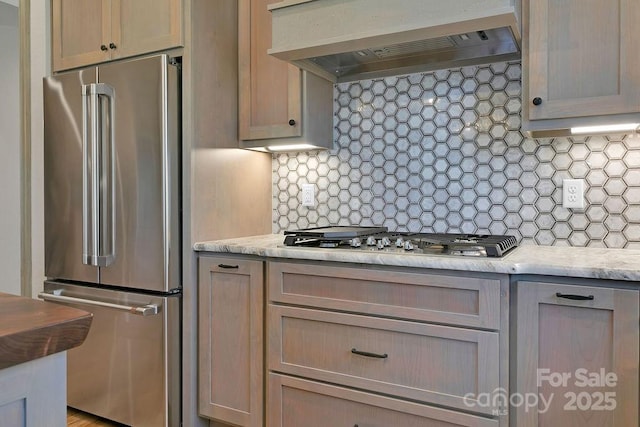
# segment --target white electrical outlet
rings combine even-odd
[[[584,209],[584,179],[563,179],[563,207],[567,208]]]
[[[314,184],[301,184],[301,194],[302,192],[301,198],[302,206],[315,206],[315,188]]]

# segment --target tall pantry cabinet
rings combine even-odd
[[[182,373],[182,426],[206,427],[210,421],[198,415],[198,351],[197,337],[198,323],[197,260],[192,248],[195,242],[270,233],[271,229],[271,155],[239,149],[238,128],[238,0],[50,0],[52,19],[52,67],[54,72],[117,59],[163,51],[182,59],[182,261],[183,266]]]

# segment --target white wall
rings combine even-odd
[[[19,70],[19,35],[17,7],[0,2],[0,58],[2,58],[2,67],[0,67],[0,92],[3,96],[0,100],[0,270],[2,274],[0,280],[0,292],[20,294],[21,250],[20,178],[20,115]]]

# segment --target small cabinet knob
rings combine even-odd
[[[532,102],[533,102],[533,104],[537,106],[542,104],[542,99],[539,97],[535,97]]]
[[[290,119],[288,122],[288,123],[290,126],[294,126],[296,125],[296,121],[294,119]]]
[[[117,47],[112,41],[109,45],[109,48],[112,49],[116,49]]]
[[[100,48],[102,51],[106,51],[108,50],[107,46],[103,44],[103,45],[100,46]]]

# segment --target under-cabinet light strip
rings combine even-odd
[[[267,150],[274,152],[285,151],[310,150],[318,149],[320,148],[310,144],[294,144],[290,145],[281,145],[267,146]]]
[[[623,124],[607,125],[591,126],[587,126],[577,127],[571,128],[571,134],[586,134],[605,133],[609,132],[630,131],[635,131],[640,125],[639,123],[627,123]]]

